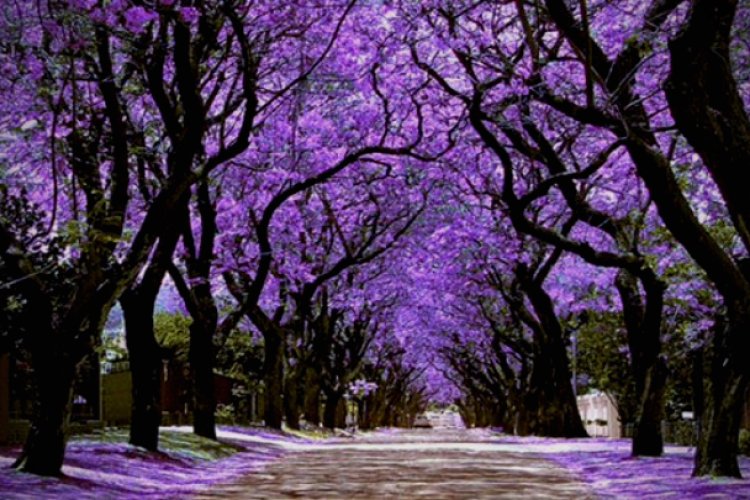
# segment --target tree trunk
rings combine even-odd
[[[537,394],[536,408],[532,418],[533,425],[532,430],[534,434],[552,437],[588,437],[580,417],[575,398],[571,385],[566,353],[560,353],[561,346],[553,347],[548,345],[538,359],[533,369],[532,384]]]
[[[743,406],[749,379],[746,356],[748,349],[747,345],[731,345],[733,340],[741,339],[743,344],[748,342],[740,336],[747,333],[747,322],[730,320],[729,327],[718,326],[710,344],[704,352],[704,381],[702,413],[700,417],[698,443],[696,451],[693,476],[716,476],[741,477],[738,462],[738,438]]]
[[[461,418],[466,428],[470,428],[474,427],[474,421],[470,409],[471,405],[463,400],[456,400],[455,403],[457,406],[459,415]]]
[[[357,428],[364,431],[376,429],[373,424],[373,420],[371,408],[371,403],[368,398],[364,398],[357,401]]]
[[[300,429],[300,377],[297,370],[291,368],[289,377],[286,380],[284,386],[284,408],[286,423],[289,428],[297,430]]]
[[[367,430],[371,429],[368,411],[368,399],[369,398],[365,397],[357,400],[357,425],[359,429],[363,430]]]
[[[750,121],[735,76],[731,53],[734,21],[738,5],[738,1],[692,1],[686,24],[670,43],[670,71],[664,85],[665,93],[675,124],[701,158],[720,191],[738,235],[746,249],[750,248],[750,200],[747,196],[743,174],[750,160]],[[648,171],[639,167],[639,174],[646,182],[669,230],[706,272],[722,296],[728,311],[729,329],[717,328],[704,354],[704,397],[693,476],[705,475],[739,477],[740,473],[737,461],[737,443],[740,412],[750,374],[747,361],[740,358],[747,355],[750,306],[749,277],[746,262],[740,263],[741,277],[735,270],[733,260],[693,217],[682,216],[673,200],[681,201],[675,196],[658,196],[658,185],[648,180]]]
[[[645,290],[645,305],[641,295],[636,277],[624,270],[619,272],[615,282],[621,299],[631,359],[631,372],[634,378],[638,403],[636,411],[632,448],[632,455],[637,456],[660,456],[663,452],[663,437],[661,431],[661,422],[664,417],[664,395],[666,387],[667,369],[665,363],[660,357],[661,345],[660,341],[664,286],[655,276],[648,274],[639,278]]]
[[[123,312],[128,353],[132,378],[132,400],[130,438],[130,443],[154,451],[158,450],[159,434],[159,427],[161,423],[161,350],[155,336],[153,319],[156,301],[165,275],[179,238],[177,226],[170,226],[161,237],[152,258],[139,283],[135,283],[123,292],[119,299]]]
[[[367,428],[372,429],[383,425],[383,408],[384,390],[378,390],[373,394],[369,395],[366,400],[366,405],[365,409],[367,424]]]
[[[72,393],[76,370],[75,363],[65,356],[50,349],[47,353],[35,353],[34,366],[34,374],[37,393],[32,424],[22,452],[13,466],[25,472],[45,476],[60,476],[63,462],[72,407]]]
[[[670,71],[664,87],[671,113],[680,131],[700,156],[720,191],[738,235],[746,248],[750,248],[750,200],[747,195],[742,173],[750,160],[750,121],[735,78],[731,54],[732,31],[738,3],[699,0],[692,2],[688,18],[681,31],[670,43]],[[703,401],[693,476],[740,476],[737,460],[738,435],[740,414],[750,374],[747,361],[741,358],[748,353],[748,329],[750,325],[750,295],[746,287],[750,277],[746,260],[739,262],[743,283],[732,268],[733,261],[704,257],[698,251],[711,250],[687,224],[671,224],[665,219],[670,230],[707,272],[721,294],[728,311],[728,329],[718,325],[704,354]],[[679,234],[680,226],[686,228],[686,233]]]
[[[661,456],[663,452],[663,438],[661,428],[661,423],[664,418],[664,397],[666,386],[667,368],[663,360],[657,359],[648,370],[644,379],[633,432],[632,451],[632,456]]]
[[[281,429],[282,423],[283,405],[282,401],[283,385],[283,352],[282,337],[276,332],[269,332],[264,335],[264,371],[265,393],[265,401],[264,418],[266,426],[276,429]]]
[[[132,401],[130,435],[129,441],[132,445],[139,446],[151,451],[156,451],[158,447],[161,418],[160,396],[161,382],[160,375],[161,363],[160,348],[155,337],[153,316],[155,304],[155,294],[145,294],[128,290],[124,293],[120,300],[125,321],[126,341],[132,378]]]
[[[534,434],[537,432],[538,425],[536,420],[539,413],[538,391],[533,379],[526,389],[521,403],[517,408],[516,415],[516,419],[514,427],[514,434],[521,436],[526,436]]]
[[[721,193],[738,235],[746,249],[750,249],[750,200],[747,195],[744,173],[750,161],[750,117],[742,94],[743,90],[736,80],[737,68],[733,67],[732,52],[733,28],[738,6],[738,1],[694,0],[687,20],[680,31],[670,42],[670,71],[664,85],[665,93],[672,117],[680,131],[703,161]]]
[[[217,325],[217,311],[212,301],[207,302],[198,300],[199,313],[194,317],[190,327],[190,349],[189,353],[191,373],[193,384],[193,428],[196,435],[216,440],[216,426],[215,413],[216,407],[214,375],[213,371],[215,358],[213,340]],[[205,294],[196,293],[199,298]]]
[[[305,419],[309,424],[317,426],[320,424],[320,395],[321,391],[320,382],[320,374],[313,368],[307,368],[306,373],[306,377],[304,403],[304,411]]]
[[[337,420],[337,413],[339,405],[342,399],[342,394],[332,391],[326,394],[326,400],[324,406],[323,426],[332,430],[336,428]]]
[[[588,437],[580,417],[572,384],[572,376],[562,327],[556,315],[552,300],[539,281],[530,276],[524,266],[519,266],[517,273],[522,289],[528,298],[538,319],[538,327],[535,332],[535,348],[538,354],[533,365],[531,379],[531,390],[537,393],[537,406],[534,419],[535,427],[532,432],[541,435],[555,437]]]
[[[474,415],[475,413],[476,422],[475,426],[483,428],[489,427],[489,422],[487,408],[484,402],[477,400],[475,404]]]
[[[513,427],[513,434],[520,436],[527,436],[532,434],[532,426],[531,424],[532,416],[531,412],[526,411],[525,408],[521,408],[516,412]]]
[[[340,398],[338,403],[336,407],[335,420],[335,427],[340,428],[346,428],[346,424],[347,406],[345,398]]]
[[[744,402],[744,395],[739,388],[747,385],[743,377],[735,377],[727,381],[730,387],[726,394],[717,394],[715,400],[709,402],[702,419],[695,459],[693,476],[724,476],[741,478],[741,474],[738,465],[738,438],[740,423],[741,408]]]

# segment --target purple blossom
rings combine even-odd
[[[139,34],[146,30],[148,24],[158,19],[158,15],[153,11],[148,10],[145,8],[137,5],[136,7],[132,7],[126,10],[123,14],[125,28],[129,31],[136,34]]]
[[[201,14],[199,10],[193,7],[183,7],[179,9],[181,19],[185,22],[189,24],[195,23],[199,19]]]

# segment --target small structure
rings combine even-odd
[[[27,359],[17,353],[1,353],[0,358],[0,444],[16,444],[24,442],[30,428],[33,414],[34,400],[31,367]],[[80,368],[73,389],[71,424],[71,432],[84,432],[100,426],[100,383],[98,355],[91,355]]]
[[[105,425],[117,426],[130,424],[131,419],[132,395],[132,380],[131,373],[127,367],[123,370],[121,369],[113,370],[109,367],[110,372],[102,374],[102,419]]]
[[[618,438],[622,437],[621,427],[617,410],[610,397],[601,392],[594,392],[594,393],[583,395],[577,397],[577,403],[580,415],[584,425],[589,435],[593,437],[599,437]]]
[[[192,396],[191,377],[189,365],[174,359],[164,359],[160,377],[160,401],[163,425],[182,425],[190,422],[192,409]],[[132,401],[132,378],[128,360],[115,360],[103,364],[102,385],[102,419],[106,425],[129,425],[131,421]],[[232,403],[232,394],[236,381],[229,377],[214,373],[214,388],[217,405],[228,405]]]

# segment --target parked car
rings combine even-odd
[[[413,427],[418,428],[432,428],[432,424],[430,420],[426,415],[422,414],[419,414],[415,419],[413,425]]]

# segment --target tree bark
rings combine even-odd
[[[708,276],[722,296],[729,315],[729,333],[716,332],[706,353],[705,401],[694,475],[706,474],[736,476],[739,472],[736,460],[736,413],[747,383],[749,366],[736,358],[748,351],[747,328],[750,324],[750,281],[739,270],[733,258],[698,219],[673,172],[670,159],[661,152],[647,112],[639,96],[632,91],[635,70],[642,60],[642,42],[659,27],[680,2],[655,2],[656,9],[647,15],[642,34],[634,38],[612,64],[598,45],[593,63],[599,74],[608,75],[606,87],[625,124],[626,147],[666,227]],[[750,249],[750,202],[743,188],[743,173],[750,157],[750,123],[734,78],[730,48],[733,22],[738,2],[734,0],[694,0],[682,31],[670,43],[670,70],[664,88],[671,113],[677,127],[702,159],[721,192],[732,220],[745,247]],[[552,18],[571,43],[581,51],[587,42],[563,0],[545,0]]]
[[[321,391],[320,382],[320,375],[314,368],[307,368],[306,373],[306,377],[304,403],[304,412],[305,420],[310,424],[317,426],[320,424],[320,395]]]
[[[731,50],[732,28],[738,0],[699,0],[692,2],[691,12],[682,30],[670,43],[670,71],[665,86],[666,95],[675,123],[701,158],[720,190],[738,234],[747,248],[750,248],[750,201],[746,193],[743,173],[750,161],[750,119],[735,79]]]
[[[282,424],[283,406],[282,401],[283,387],[283,340],[280,334],[275,332],[264,333],[264,371],[265,393],[265,405],[264,418],[266,426],[276,429],[281,429]]]
[[[50,349],[48,353],[35,353],[34,368],[34,375],[37,393],[32,424],[22,452],[13,466],[22,471],[44,476],[56,476],[60,475],[63,462],[72,407],[72,394],[77,364],[68,357]]]
[[[154,314],[156,302],[161,286],[179,239],[179,232],[177,226],[169,226],[162,236],[140,282],[133,284],[121,294],[119,301],[123,311],[126,339],[132,378],[132,402],[130,436],[130,443],[154,451],[158,450],[159,434],[159,427],[161,423],[161,352],[154,330]],[[179,203],[186,214],[187,197],[183,197]]]
[[[330,391],[326,393],[326,400],[324,406],[323,426],[332,430],[336,428],[338,422],[337,413],[339,405],[342,399],[342,395],[335,391]]]
[[[155,337],[153,318],[156,294],[127,290],[120,299],[125,322],[126,340],[132,378],[132,401],[130,435],[129,443],[153,451],[157,451],[159,439],[159,427],[161,423],[161,379],[160,375],[161,365],[160,347]]]
[[[534,433],[542,435],[556,437],[588,437],[580,417],[572,384],[572,377],[562,328],[555,312],[553,302],[539,281],[527,274],[528,270],[519,265],[517,273],[522,289],[529,299],[538,319],[539,324],[535,332],[535,348],[537,352],[532,369],[531,382],[531,390],[538,394]]]
[[[285,381],[284,386],[284,408],[286,423],[289,428],[294,429],[300,429],[300,386],[301,378],[298,373],[300,370],[292,368],[289,375]]]
[[[336,408],[335,421],[335,427],[340,428],[346,428],[347,403],[347,401],[342,397],[340,399]]]
[[[663,438],[661,430],[661,423],[664,418],[664,396],[666,385],[667,369],[662,359],[657,359],[648,369],[645,375],[635,422],[632,446],[632,456],[661,456],[663,452]]]
[[[736,230],[746,249],[750,248],[750,200],[747,195],[743,176],[750,159],[750,121],[735,76],[731,55],[732,30],[738,4],[736,0],[697,0],[691,3],[691,9],[684,27],[670,43],[670,71],[664,88],[671,113],[678,128],[699,155],[720,191]],[[705,244],[692,232],[678,239],[706,271],[721,293],[728,311],[727,327],[717,327],[705,351],[703,400],[695,465],[693,475],[740,476],[737,460],[737,443],[741,408],[750,375],[747,361],[741,359],[748,351],[747,333],[750,326],[750,278],[745,261],[740,263],[738,273],[728,255],[721,254],[721,258],[709,258],[709,251],[721,252],[711,239]]]
[[[210,289],[207,293],[200,293],[199,288],[211,286],[207,284],[196,286],[195,297],[203,297],[207,300],[197,300],[198,312],[194,317],[190,327],[190,346],[189,355],[193,385],[193,428],[196,435],[216,440],[216,428],[215,413],[216,407],[214,374],[213,372],[215,356],[213,341],[213,337],[216,331],[218,318],[217,311],[210,296]]]
[[[660,456],[663,452],[663,437],[661,431],[661,422],[664,418],[664,395],[666,387],[667,369],[664,360],[660,358],[661,346],[660,342],[664,286],[662,282],[650,275],[641,278],[645,293],[645,305],[641,294],[636,277],[622,269],[616,279],[616,286],[621,299],[625,324],[631,356],[631,372],[634,378],[638,403],[635,416],[632,452],[633,456]]]
[[[742,409],[750,376],[748,372],[746,356],[748,348],[746,339],[739,343],[735,341],[748,331],[750,322],[739,318],[731,318],[731,313],[726,326],[718,324],[710,343],[704,350],[703,400],[693,476],[718,476],[741,477],[738,462],[738,440]]]

